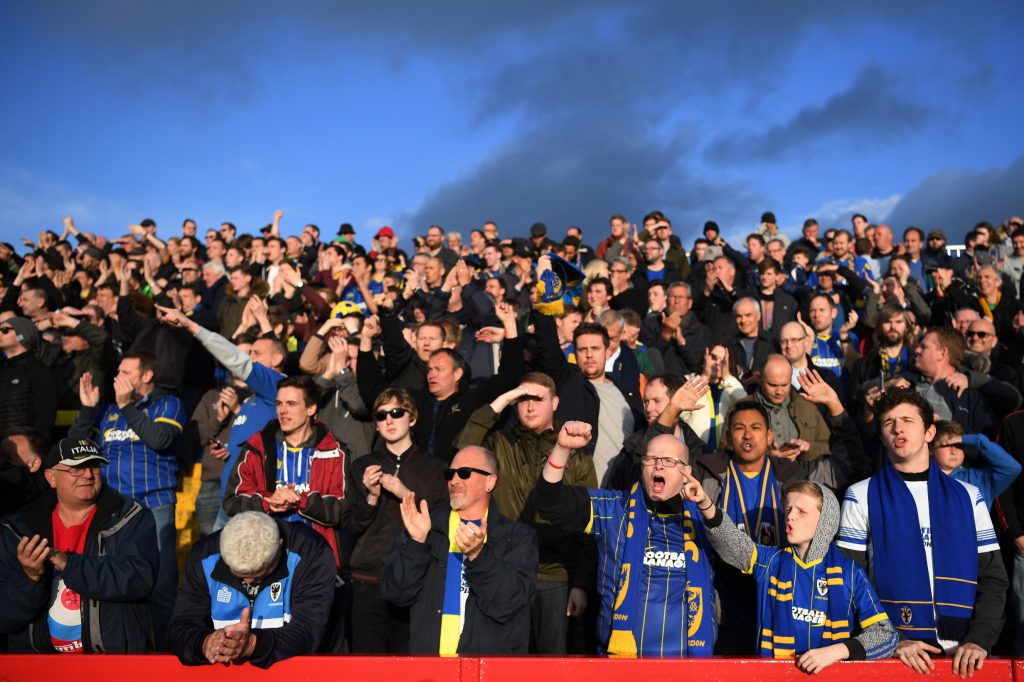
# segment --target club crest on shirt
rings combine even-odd
[[[282,585],[280,581],[271,584],[270,589],[270,596],[272,602],[277,603],[280,599],[282,592]]]
[[[907,606],[902,606],[900,609],[900,614],[902,622],[905,626],[909,626],[912,621],[912,611],[911,607]]]
[[[217,601],[226,604],[231,602],[232,597],[231,590],[227,586],[223,586],[218,590],[217,595]]]
[[[701,625],[704,607],[703,602],[703,590],[699,587],[694,587],[687,585],[686,589],[687,601],[688,619],[687,638],[693,637],[698,631]]]
[[[828,585],[827,578],[822,577],[817,579],[816,583],[816,587],[817,591],[820,596],[826,596],[828,593]]]

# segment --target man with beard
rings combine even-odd
[[[380,590],[385,599],[399,606],[410,607],[410,654],[456,655],[487,654],[526,654],[529,642],[529,603],[534,589],[538,563],[537,539],[532,529],[502,516],[492,495],[500,474],[498,459],[488,450],[477,445],[458,450],[445,474],[448,481],[449,505],[439,505],[430,511],[425,499],[417,505],[412,492],[403,497],[401,511],[405,531],[392,546],[380,572]]]
[[[879,318],[875,333],[875,346],[855,362],[852,370],[851,389],[856,399],[862,396],[873,385],[877,385],[880,377],[882,381],[905,373],[911,370],[914,356],[912,328],[906,311],[896,306],[884,306],[879,313]]]

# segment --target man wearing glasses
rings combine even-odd
[[[410,607],[410,654],[527,654],[530,628],[530,600],[534,590],[538,561],[537,539],[533,529],[502,516],[491,497],[500,473],[495,455],[479,445],[459,449],[447,471],[449,503],[430,510],[426,500],[417,501],[411,492],[404,495],[400,509],[405,531],[391,547],[380,573],[380,590],[384,598],[396,605]]]
[[[598,639],[602,650],[614,657],[657,657],[710,656],[718,632],[710,558],[700,513],[694,504],[681,500],[683,473],[691,472],[687,446],[674,435],[662,434],[651,439],[641,460],[641,475],[630,491],[597,490],[561,484],[571,452],[584,449],[593,437],[591,424],[569,421],[562,426],[537,486],[536,493],[540,515],[561,529],[592,534],[597,542],[599,554],[598,590],[601,600],[598,622]]]
[[[407,653],[409,645],[409,609],[386,603],[381,594],[379,583],[380,569],[388,549],[404,528],[399,506],[406,493],[413,492],[418,500],[426,500],[431,507],[442,502],[447,494],[444,475],[445,463],[417,448],[412,438],[412,429],[419,416],[413,398],[404,388],[386,388],[377,398],[371,411],[379,438],[377,447],[370,453],[354,461],[349,479],[348,492],[342,514],[342,525],[357,538],[350,560],[353,584],[352,649],[357,654]]]
[[[55,493],[43,496],[4,519],[0,545],[0,586],[5,596],[5,607],[0,614],[0,633],[9,634],[8,645],[11,652],[79,653],[84,652],[134,652],[150,650],[150,615],[147,601],[157,578],[158,555],[154,517],[146,507],[103,485],[100,465],[109,463],[91,440],[62,438],[45,457],[45,479]]]

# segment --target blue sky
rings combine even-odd
[[[154,217],[165,235],[191,216],[205,229],[227,219],[252,232],[283,207],[286,234],[311,221],[328,233],[351,221],[362,240],[387,223],[407,238],[434,223],[465,233],[490,218],[498,221],[504,234],[522,234],[539,219],[557,236],[576,223],[595,244],[615,211],[635,221],[654,208],[665,211],[688,243],[711,218],[736,238],[753,228],[763,210],[773,210],[784,228],[794,232],[808,215],[827,226],[844,225],[855,210],[900,229],[912,224],[962,233],[979,220],[998,222],[1024,211],[1024,48],[1024,4],[1018,2],[617,2],[588,1],[493,3],[395,1],[385,3],[182,1],[0,2],[0,79],[5,105],[0,110],[0,240],[60,227],[60,216],[71,213],[80,227],[116,236],[144,217]]]

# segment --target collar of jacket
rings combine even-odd
[[[443,503],[437,505],[431,512],[431,532],[441,532],[447,539],[448,533],[449,514],[452,510],[449,504]],[[487,516],[488,530],[489,535],[493,529],[502,527],[507,521],[501,514],[492,493],[489,503]]]
[[[724,483],[729,461],[733,459],[737,459],[730,448],[715,452],[705,453],[693,464],[694,471],[701,470],[717,479],[720,483]],[[799,463],[783,458],[777,458],[769,457],[771,465],[775,470],[775,475],[780,484],[784,485],[788,482],[798,480],[804,477]],[[701,473],[696,473],[698,480],[702,477]]]
[[[327,427],[318,420],[314,420],[314,449],[319,451],[336,449],[343,450],[340,444]],[[253,446],[259,443],[266,453],[266,444],[277,444],[277,435],[280,431],[280,426],[277,419],[271,419],[259,433],[253,435],[247,443]]]
[[[16,519],[32,534],[38,534],[52,543],[53,539],[52,513],[58,502],[56,492],[52,490],[22,508],[16,512]],[[103,484],[96,502],[96,511],[87,534],[87,546],[100,530],[106,526],[109,518],[117,514],[124,505],[125,497]]]

